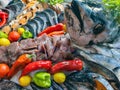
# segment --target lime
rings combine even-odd
[[[0,46],[9,46],[10,45],[10,41],[6,38],[0,38]]]
[[[53,75],[53,77],[54,81],[60,84],[64,82],[66,78],[66,75],[64,73],[60,72],[56,73]]]
[[[30,76],[28,75],[20,77],[19,82],[20,85],[24,87],[28,86],[29,85],[30,85],[31,80],[32,80]]]

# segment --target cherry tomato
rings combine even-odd
[[[4,78],[8,73],[10,69],[8,65],[3,63],[1,63],[0,66],[0,78]]]
[[[17,31],[13,31],[9,33],[8,38],[11,42],[17,41],[20,37],[20,35]]]

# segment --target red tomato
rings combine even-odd
[[[11,42],[16,41],[20,38],[20,35],[17,31],[13,31],[9,33],[8,38]]]
[[[0,78],[4,78],[8,73],[10,69],[8,65],[3,63],[1,63],[0,66]]]

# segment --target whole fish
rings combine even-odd
[[[117,24],[112,16],[112,14],[105,13],[105,11],[104,7],[101,2],[102,1],[90,0],[74,0],[70,3],[72,4],[68,4],[65,9],[65,15],[64,15],[67,27],[67,32],[68,32],[74,47],[75,51],[73,54],[76,56],[82,57],[84,61],[84,59],[85,59],[96,62],[96,63],[100,64],[110,70],[114,72],[120,81],[120,29],[119,24]]]

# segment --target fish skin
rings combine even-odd
[[[0,82],[0,90],[30,90],[26,88],[24,88],[14,82],[10,81],[11,80],[1,79]]]
[[[85,64],[85,68],[86,67],[91,70],[91,71],[99,74],[103,76],[106,80],[111,81],[113,82],[111,83],[114,83],[115,86],[112,87],[117,88],[114,90],[120,90],[120,84],[119,77],[116,76],[115,73],[107,68],[104,67],[106,66],[101,65],[98,63],[90,61],[86,59],[84,59]],[[112,85],[113,84],[111,84],[111,85]]]
[[[75,85],[72,83],[66,81],[65,83],[64,81],[64,84],[67,89],[68,90],[78,90],[76,86],[77,85]]]
[[[102,75],[94,73],[88,73],[93,75],[92,76],[96,79],[94,80],[96,80],[103,84],[103,85],[106,89],[107,90],[114,90],[114,89],[110,84]]]
[[[119,75],[120,77],[119,71],[120,73],[120,68],[117,67],[120,67],[120,63],[114,58],[100,54],[94,53],[88,53],[81,50],[77,48],[76,47],[76,52],[75,50],[74,54],[76,57],[80,56],[78,57],[83,57],[83,58],[88,60],[91,61],[95,62],[103,66],[112,71],[117,75],[115,76],[118,76],[119,81],[120,79]],[[115,68],[118,68],[117,71],[114,71]]]
[[[106,89],[107,90],[115,90],[113,88],[107,80],[101,75],[97,73],[89,72],[84,72],[80,71],[82,72],[75,72],[69,75],[68,74],[67,80],[74,82],[72,83],[76,82],[80,82],[85,83],[92,84],[93,88],[96,84],[95,80],[96,80],[102,84]],[[93,90],[93,89],[92,88],[92,90]]]
[[[90,47],[95,49],[97,54],[99,54],[113,58],[114,58],[118,63],[120,59],[120,49],[107,47],[103,45],[94,45]],[[119,63],[119,64],[120,64],[120,63]]]
[[[2,8],[7,6],[12,0],[0,0],[0,7],[2,7]]]
[[[64,90],[62,86],[61,85],[56,83],[56,82],[52,80],[51,87],[47,88],[42,88],[37,86],[33,83],[30,84],[33,90]]]

